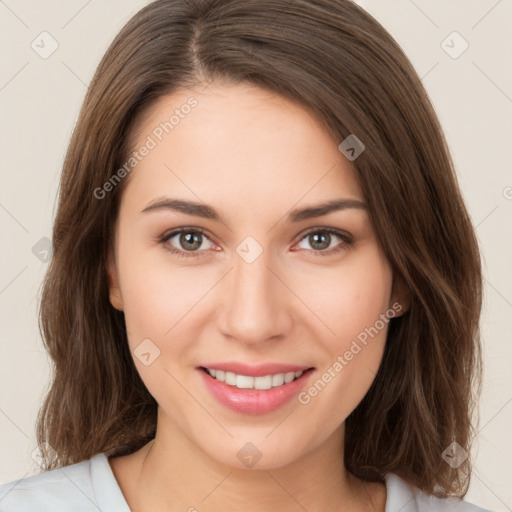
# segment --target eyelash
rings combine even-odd
[[[300,239],[298,244],[308,236],[315,233],[320,233],[334,235],[342,239],[342,242],[333,248],[325,250],[308,250],[319,256],[328,256],[336,254],[349,249],[353,242],[351,238],[342,232],[331,228],[325,228],[317,227],[307,231]],[[166,249],[180,258],[196,257],[200,256],[202,251],[182,251],[166,243],[172,238],[178,234],[185,232],[186,233],[198,233],[210,240],[203,229],[189,227],[187,228],[180,228],[164,234],[159,238],[159,242],[166,245]]]

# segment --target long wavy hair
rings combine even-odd
[[[141,116],[160,98],[182,88],[219,80],[250,83],[288,98],[312,112],[339,143],[353,133],[365,144],[365,150],[353,163],[376,233],[396,276],[404,282],[411,298],[408,313],[391,321],[382,364],[368,393],[346,421],[345,465],[352,474],[369,481],[380,481],[390,471],[426,492],[440,496],[465,496],[471,475],[470,457],[454,469],[441,457],[444,450],[454,441],[469,452],[475,429],[472,424],[481,385],[481,363],[479,325],[482,285],[480,256],[475,234],[458,186],[455,171],[439,121],[415,70],[395,40],[370,14],[349,0],[156,0],[135,14],[113,41],[101,61],[89,87],[64,162],[53,234],[53,255],[43,286],[40,313],[41,334],[52,361],[52,381],[38,418],[37,437],[47,470],[85,460],[102,451],[110,456],[134,453],[156,435],[157,404],[140,379],[128,346],[124,315],[110,305],[106,264],[126,178],[101,199],[95,194],[129,158],[133,133]],[[58,453],[53,460],[46,442]]]

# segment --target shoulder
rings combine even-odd
[[[13,481],[0,486],[0,512],[39,510],[65,510],[64,506],[72,502],[76,504],[75,511],[86,509],[79,504],[94,499],[91,481],[91,461],[87,460],[76,464],[44,472],[40,474]]]
[[[385,478],[386,482],[387,498],[385,512],[392,512],[399,510],[402,512],[492,512],[488,510],[457,498],[448,498],[444,499],[429,495],[412,486],[395,474],[389,472]]]
[[[105,454],[98,454],[91,458],[79,463],[48,471],[32,476],[13,481],[0,486],[0,512],[32,512],[36,510],[40,512],[61,512],[68,511],[78,512],[94,510],[110,510],[113,504],[112,510],[129,511],[109,466],[108,460]]]

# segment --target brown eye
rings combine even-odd
[[[171,252],[176,254],[181,257],[194,256],[198,256],[208,248],[208,241],[212,246],[214,245],[203,232],[203,231],[197,228],[184,228],[177,230],[175,230],[163,236],[160,241]]]
[[[203,234],[198,234],[194,232],[184,232],[179,234],[179,243],[184,249],[189,250],[195,251],[195,250],[200,248],[202,244],[202,240]]]
[[[331,234],[327,232],[319,232],[308,235],[308,240],[312,248],[320,250],[323,250],[328,248],[330,244],[331,240]]]
[[[349,247],[353,243],[352,239],[345,234],[331,229],[316,229],[307,233],[300,241],[298,247],[302,249],[306,249],[318,255],[331,255]],[[304,241],[308,244],[306,246],[302,245]]]

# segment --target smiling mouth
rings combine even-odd
[[[229,386],[240,389],[249,390],[267,390],[284,386],[296,380],[313,370],[314,368],[292,372],[270,374],[263,376],[248,376],[211,368],[201,367],[199,368],[212,378]]]

